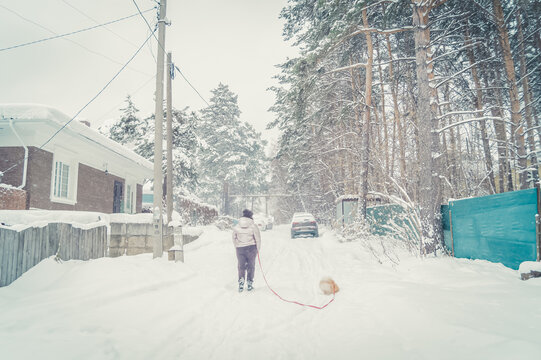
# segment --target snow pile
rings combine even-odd
[[[49,223],[54,222],[68,223],[79,228],[89,228],[100,225],[109,225],[108,214],[96,212],[68,211],[36,210],[0,210],[0,223],[4,224],[11,229],[19,231],[29,227],[40,227],[45,226]]]
[[[270,285],[284,298],[316,305],[325,304],[330,298],[322,293],[318,285],[322,276],[331,276],[341,289],[333,303],[322,311],[283,302],[265,288],[261,270],[257,266],[254,292],[239,294],[236,289],[236,258],[229,231],[221,231],[209,225],[199,240],[184,246],[185,263],[168,262],[165,258],[153,260],[152,254],[87,261],[69,261],[59,264],[48,258],[8,287],[0,288],[0,358],[5,359],[249,359],[412,359],[464,360],[483,359],[536,359],[541,351],[539,336],[541,329],[541,281],[520,281],[514,271],[498,264],[463,259],[402,257],[399,263],[379,264],[371,253],[358,242],[340,243],[330,230],[319,238],[290,239],[288,226],[280,226],[262,233],[261,263]]]
[[[518,272],[521,273],[528,273],[532,271],[534,271],[541,272],[541,262],[525,261],[527,262],[523,262],[520,264]]]

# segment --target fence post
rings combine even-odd
[[[534,185],[537,189],[537,213],[535,216],[535,234],[537,245],[537,261],[541,261],[541,220],[539,217],[541,214],[541,183],[538,182]]]
[[[451,242],[452,252],[452,256],[455,257],[454,244],[453,228],[452,223],[452,212],[450,206],[449,207],[449,218],[450,230]]]
[[[183,239],[182,228],[181,226],[176,226],[173,231],[174,241],[174,246],[173,248],[175,249],[174,253],[174,257],[175,263],[179,261],[184,262],[184,256],[183,247],[184,243]]]

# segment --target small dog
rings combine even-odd
[[[335,294],[336,293],[340,290],[338,286],[332,278],[328,277],[323,277],[320,282],[319,285],[320,288],[325,295]]]

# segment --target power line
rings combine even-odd
[[[136,7],[140,15],[148,27],[150,31],[154,34],[154,37],[163,51],[165,54],[166,52],[166,51],[162,44],[160,42],[155,34],[155,29],[154,30],[152,28],[147,20],[144,16],[135,0],[132,0],[132,1]],[[155,28],[157,27],[157,25],[156,24]]]
[[[48,140],[39,147],[40,150],[47,145],[50,141],[64,129],[85,109],[99,96],[104,92],[107,88],[119,75],[127,66],[137,55],[146,44],[150,40],[154,33],[152,33],[141,45],[137,50],[112,78],[106,83],[104,87],[83,106],[76,114],[51,136],[50,136]],[[23,159],[4,171],[4,173],[14,168],[19,165],[30,156],[28,155]]]
[[[184,75],[180,69],[175,65],[175,68],[180,74],[183,78],[188,84],[198,95],[207,105],[208,106],[210,107],[210,105],[206,100],[199,92],[190,82]]]
[[[183,78],[188,84],[206,104],[210,107],[210,105],[206,100],[199,92],[190,82],[184,75],[180,69],[176,66],[175,67],[175,68],[180,74]],[[135,0],[132,0],[132,1],[136,7],[139,12],[140,15],[143,19],[150,30],[153,31],[152,28],[147,20],[143,15],[140,9]],[[166,53],[166,51],[155,35],[154,36],[155,38],[162,50]]]
[[[91,30],[104,26],[119,22],[139,15],[138,13],[125,17],[104,23],[90,27],[74,31],[67,33],[61,34],[46,38],[33,41],[12,46],[0,49],[0,52],[3,51],[9,50],[26,46],[43,42],[64,37]],[[148,12],[153,9],[149,9]]]
[[[25,17],[13,10],[8,8],[4,5],[0,5],[0,7],[12,13],[18,17],[34,25],[43,29],[52,34],[57,35],[57,33],[50,29],[32,20]],[[88,48],[85,46],[71,39],[67,38],[61,38],[74,44],[95,55],[100,56],[110,61],[119,65],[124,64],[113,59],[108,56]],[[130,67],[129,68],[133,71],[143,74],[147,76],[151,75],[147,73]],[[144,11],[146,12],[152,10],[152,9]]]
[[[156,75],[152,75],[140,86],[135,90],[134,91],[129,93],[130,97],[136,94],[147,85],[149,84],[151,80],[155,79]],[[119,107],[125,100],[123,100],[116,105],[100,116],[95,119],[96,120],[101,120],[107,115],[111,112]]]
[[[112,79],[108,81],[104,87],[86,104],[67,122],[40,147],[41,150],[44,146],[48,143],[61,131],[70,123],[89,105],[110,85],[127,66],[135,57],[146,44],[153,34],[150,35],[130,58],[113,77]]]
[[[95,19],[90,16],[67,1],[66,0],[62,0],[62,2],[73,9],[80,14],[94,22],[94,23],[99,24],[99,22]],[[109,32],[113,34],[122,40],[136,48],[139,46],[128,39],[115,32],[109,28],[105,27],[105,29]],[[146,11],[149,11],[153,9],[150,9]]]

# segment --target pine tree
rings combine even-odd
[[[264,149],[265,143],[251,125],[240,121],[240,110],[238,106],[237,97],[226,85],[220,83],[216,89],[212,90],[212,96],[210,100],[210,106],[201,111],[201,117],[197,125],[197,133],[201,141],[202,145],[198,153],[198,168],[201,172],[198,195],[206,201],[220,206],[225,214],[230,214],[230,202],[229,195],[233,193],[248,193],[260,191],[264,186],[264,177],[266,173]]]
[[[136,115],[139,111],[134,105],[130,95],[127,95],[125,102],[126,102],[126,107],[121,110],[123,113],[119,121],[114,124],[110,129],[109,134],[110,138],[118,142],[131,148],[133,148],[142,135],[143,127],[143,121]]]

